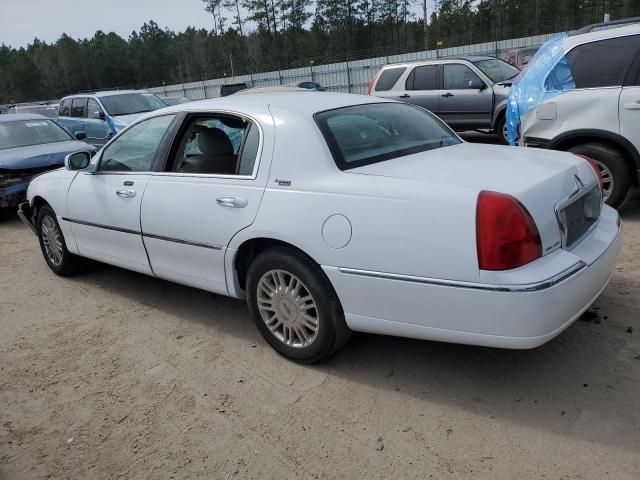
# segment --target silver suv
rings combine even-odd
[[[501,142],[508,143],[505,121],[505,109],[511,81],[519,72],[517,68],[495,57],[483,56],[464,56],[384,66],[370,83],[368,94],[385,98],[395,99],[423,107],[431,111],[456,130],[491,129],[497,133]]]
[[[554,63],[546,61],[552,46],[541,47],[541,56],[534,57],[513,90],[516,96],[527,82],[540,91],[538,98],[526,93],[519,95],[527,99],[528,110],[520,109],[519,144],[529,147],[547,148],[567,151],[592,158],[601,169],[604,193],[607,203],[615,207],[621,205],[631,187],[640,185],[640,24],[626,26],[556,39],[561,58]]]

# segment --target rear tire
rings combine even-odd
[[[584,155],[593,159],[601,169],[603,177],[603,193],[606,203],[612,207],[617,208],[623,203],[632,184],[630,173],[624,158],[618,150],[607,145],[598,143],[587,143],[571,147],[568,151],[572,153]]]
[[[66,244],[55,214],[50,206],[44,205],[39,209],[36,227],[42,253],[46,262],[52,271],[58,275],[63,276],[68,276],[77,273],[82,270],[85,264],[83,258],[70,253],[67,249]]]
[[[346,324],[342,308],[336,293],[322,269],[307,256],[291,248],[279,247],[266,250],[255,258],[249,268],[247,276],[247,295],[248,307],[258,329],[267,342],[278,352],[288,358],[303,363],[316,363],[327,359],[345,345],[350,337],[351,331]]]

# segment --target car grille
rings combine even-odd
[[[597,221],[601,212],[602,200],[602,196],[598,187],[594,187],[587,193],[565,207],[559,213],[559,219],[562,226],[565,241],[564,242],[565,247],[569,248],[576,244],[589,230]]]

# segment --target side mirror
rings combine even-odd
[[[470,89],[474,89],[483,90],[486,88],[486,84],[479,79],[474,79],[469,81],[468,85]]]
[[[67,170],[73,171],[85,169],[89,166],[91,158],[91,154],[85,151],[81,151],[66,155],[64,164]]]
[[[78,140],[84,140],[87,136],[86,132],[82,131],[77,131],[74,133],[74,137]]]

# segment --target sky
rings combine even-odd
[[[212,29],[212,16],[205,11],[202,0],[0,0],[0,43],[17,48],[25,46],[33,41],[35,37],[48,42],[55,42],[64,32],[74,38],[91,38],[96,30],[102,30],[106,33],[113,31],[126,39],[133,30],[139,30],[142,24],[152,19],[162,28],[167,27],[175,31],[182,31],[189,27]],[[418,1],[413,9],[418,17],[422,17],[422,2]],[[433,5],[433,0],[428,1]]]

